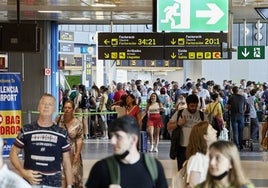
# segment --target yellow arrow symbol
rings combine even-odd
[[[110,45],[110,41],[107,39],[105,39],[104,42],[104,44],[108,45],[109,43]]]
[[[170,41],[172,45],[175,45],[176,44],[176,40],[174,38]]]
[[[109,58],[109,53],[104,53],[104,58]]]
[[[174,59],[176,58],[176,54],[174,52],[171,54],[171,58]]]

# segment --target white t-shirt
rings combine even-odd
[[[189,137],[193,126],[202,121],[201,117],[200,116],[200,112],[198,110],[194,113],[193,114],[191,113],[186,109],[185,108],[182,112],[182,117],[185,117],[186,119],[186,121],[182,128],[183,134],[180,139],[180,145],[186,147],[188,144]],[[179,110],[177,110],[174,114],[171,119],[171,121],[177,121],[177,118]],[[204,119],[206,122],[207,118],[207,117],[204,113]]]
[[[208,98],[209,100],[210,98],[210,94],[208,90],[206,89],[200,89],[202,90],[198,92],[198,96],[203,98],[204,100]]]
[[[200,181],[198,183],[205,181],[208,169],[209,163],[209,158],[208,156],[198,152],[196,154],[190,157],[187,163],[187,184],[189,181],[189,176],[191,171],[200,172]]]

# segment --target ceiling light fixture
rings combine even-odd
[[[116,5],[114,4],[108,4],[100,3],[96,3],[89,6],[95,7],[103,8],[106,7],[104,8],[109,7],[111,8],[112,7],[116,7]]]
[[[62,11],[50,11],[40,10],[37,12],[42,13],[62,13]]]
[[[80,20],[82,20],[80,21],[85,20],[92,20],[90,18],[82,17],[75,17],[71,18],[68,19],[72,20],[77,20],[75,21]]]

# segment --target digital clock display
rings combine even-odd
[[[220,39],[218,38],[207,38],[203,39],[205,40],[205,45],[220,45],[221,43],[220,44]]]
[[[161,33],[99,33],[98,36],[98,42],[99,46],[107,46],[120,47],[127,46],[163,46],[164,44],[164,35]]]
[[[151,39],[138,39],[138,45],[139,45],[142,46],[140,45],[149,46],[155,46],[156,45],[156,41],[157,40],[153,39],[149,38]]]
[[[221,33],[166,33],[165,36],[165,45],[170,46],[186,46],[188,47],[193,46],[197,47],[198,46],[209,45],[207,46],[214,45],[221,45],[222,42],[227,42],[227,34]]]

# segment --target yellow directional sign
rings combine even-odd
[[[110,57],[110,54],[108,53],[104,53],[104,57],[107,59],[111,58]]]
[[[159,59],[163,59],[163,46],[164,35],[161,33],[99,33],[98,38],[98,59],[112,59],[117,60],[115,59],[126,60],[140,60],[138,59],[146,60]],[[104,54],[111,54],[108,56]]]
[[[222,42],[227,42],[227,34],[221,33],[165,33],[165,42],[164,59],[218,59],[222,58]]]
[[[98,58],[101,59],[124,60],[161,60],[165,59],[167,60],[190,59],[218,59],[222,58],[222,44],[223,42],[227,43],[227,33],[99,33],[98,38]]]

